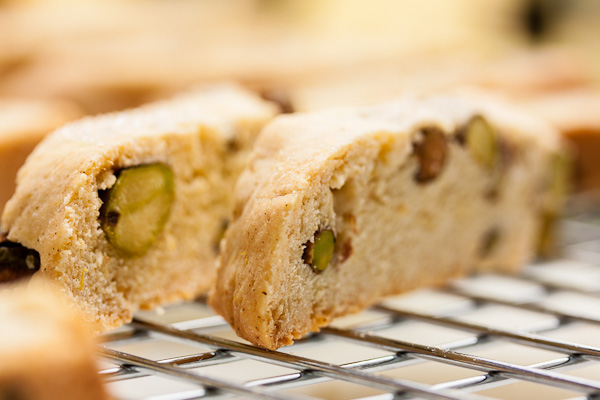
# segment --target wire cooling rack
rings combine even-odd
[[[151,312],[139,313],[132,324],[104,336],[100,352],[102,367],[100,372],[114,396],[121,399],[166,399],[260,398],[283,399],[308,398],[377,400],[414,398],[439,399],[523,398],[572,399],[600,398],[600,213],[587,212],[567,218],[563,225],[563,250],[561,259],[529,265],[520,276],[478,275],[455,281],[445,288],[421,290],[387,299],[380,304],[359,314],[338,319],[333,325],[276,352],[259,348],[237,338],[222,318],[212,312],[203,299]]]

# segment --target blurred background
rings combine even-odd
[[[466,86],[492,91],[557,126],[571,146],[574,164],[574,189],[598,206],[600,189],[600,0],[31,0],[0,0],[0,213],[13,191],[17,171],[33,148],[49,132],[72,119],[134,107],[205,82],[233,80],[280,104],[282,112],[307,111],[342,105],[364,105],[392,99],[407,92],[426,93]],[[598,292],[597,247],[598,218],[596,213],[593,229],[577,220],[568,226],[586,227],[584,238],[596,242],[572,242],[570,257],[595,264],[577,264],[571,260],[531,269],[554,278],[558,286],[591,287],[590,292]],[[532,280],[527,286],[522,282],[497,286],[497,281],[482,287],[528,301],[536,297],[576,314],[589,312],[597,319],[597,298],[581,300],[582,294],[544,290]],[[560,319],[519,309],[520,305],[498,313],[498,306],[473,310],[486,324],[512,319],[533,330],[558,328]],[[428,327],[415,320],[399,327],[397,337],[441,343],[458,343],[467,334],[434,326]],[[431,384],[461,377],[430,362],[389,371],[389,375]],[[170,351],[169,357],[201,350],[185,348],[148,336],[148,342],[119,344],[121,350],[159,359],[158,351]],[[475,354],[528,364],[549,360],[522,346],[504,343]],[[173,389],[165,379],[148,383],[126,386],[129,380],[113,383],[113,388],[125,398],[151,397]],[[483,393],[505,398],[562,398],[536,387],[533,393],[518,384]],[[558,338],[597,346],[598,329],[586,325],[579,331],[566,324],[566,330],[553,333]],[[303,393],[330,397],[359,396],[356,385],[339,387],[329,382]],[[439,300],[427,301],[427,296],[417,293],[413,301],[418,307],[465,308],[468,302],[458,298],[449,302],[447,293],[440,294]],[[307,357],[332,355],[331,341],[324,341],[296,351]],[[185,304],[161,318],[170,323],[174,315],[199,315],[184,310],[201,307],[203,317],[214,316],[205,305]],[[372,356],[341,345],[335,354],[365,359]],[[580,373],[595,380],[598,376],[597,365]],[[245,366],[245,372],[265,371],[265,364]],[[231,363],[221,374],[232,377]],[[234,339],[233,331],[224,331],[227,338]]]
[[[220,80],[235,80],[280,103],[284,111],[305,111],[341,105],[362,105],[390,99],[405,92],[427,93],[459,86],[475,86],[494,91],[551,120],[573,143],[577,156],[577,186],[585,191],[600,188],[600,76],[600,2],[593,0],[315,0],[79,0],[0,0],[0,210],[11,191],[15,172],[35,143],[47,132],[69,120],[85,115],[124,109],[167,96],[201,82]]]

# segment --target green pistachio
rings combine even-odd
[[[100,195],[104,202],[100,212],[100,224],[110,244],[122,255],[128,257],[141,257],[151,248],[166,224],[174,197],[174,179],[172,171],[167,165],[158,163],[132,167],[121,170],[113,187]]]
[[[329,265],[332,259],[334,252],[336,239],[332,230],[330,229],[324,229],[315,233],[314,241],[306,242],[303,257],[304,262],[312,267],[314,271],[318,273],[324,271]]]

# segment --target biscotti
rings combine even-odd
[[[524,104],[527,108],[552,124],[559,130],[572,146],[574,150],[574,165],[575,189],[579,191],[600,191],[600,92],[591,88],[579,88],[577,89],[560,91],[527,99]]]
[[[33,279],[50,279],[58,284],[96,331],[104,331],[131,320],[133,312],[168,302],[191,298],[207,290],[215,275],[214,263],[220,239],[229,214],[233,186],[246,161],[246,157],[260,128],[275,115],[275,106],[236,86],[224,84],[203,87],[170,100],[156,103],[134,110],[86,118],[68,125],[52,133],[37,147],[19,172],[16,191],[4,210],[0,226],[8,241],[0,245],[29,257],[31,262],[16,263],[24,273],[19,275],[33,274]],[[38,263],[30,252],[39,253]]]
[[[102,384],[94,359],[95,351],[94,343],[87,329],[76,316],[63,299],[49,289],[41,287],[26,289],[20,286],[0,291],[0,380],[0,399],[39,400],[73,400],[78,399],[101,400],[109,398]]]
[[[336,106],[366,106],[392,100],[406,93],[429,95],[453,88],[472,87],[497,92],[510,98],[519,99],[534,96],[542,96],[555,91],[566,90],[583,85],[589,85],[592,79],[585,67],[585,63],[575,54],[564,49],[549,49],[514,53],[503,57],[490,59],[460,54],[452,56],[429,58],[417,58],[410,61],[403,59],[402,63],[382,63],[378,65],[370,65],[348,70],[334,71],[329,74],[315,74],[302,80],[297,79],[287,86],[279,87],[279,91],[287,91],[287,101],[295,111],[317,111]]]
[[[560,171],[553,173],[560,150],[559,136],[550,126],[479,95],[472,94],[423,98],[408,98],[368,108],[348,108],[278,117],[261,133],[249,165],[236,185],[233,219],[224,238],[215,288],[209,303],[231,324],[239,336],[273,350],[329,323],[335,317],[361,310],[388,295],[427,285],[435,285],[476,270],[516,271],[533,256],[540,227],[540,216],[557,204],[551,197],[561,192]]]
[[[8,200],[14,192],[16,175],[18,170],[23,164],[28,155],[44,136],[65,123],[83,116],[83,112],[75,105],[67,101],[49,100],[40,100],[9,98],[0,98],[0,213]]]

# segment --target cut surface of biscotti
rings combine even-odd
[[[555,184],[551,167],[561,145],[554,129],[479,94],[455,95],[426,98],[406,98],[386,104],[364,108],[348,108],[278,117],[263,130],[250,161],[236,187],[233,216],[224,240],[215,287],[210,298],[211,305],[231,324],[239,336],[273,350],[327,324],[332,318],[360,310],[385,296],[426,285],[435,285],[475,270],[515,271],[532,256],[544,208],[555,203],[548,199]]]
[[[29,251],[39,252],[39,262],[4,263],[4,268],[19,268],[24,271],[12,271],[8,276],[33,274],[33,279],[44,278],[58,282],[63,291],[73,299],[96,331],[104,331],[129,321],[136,310],[182,299],[190,299],[207,290],[215,275],[214,260],[230,208],[232,189],[258,131],[275,114],[275,106],[234,85],[223,84],[201,87],[168,101],[155,103],[133,110],[87,118],[67,125],[48,136],[34,151],[18,174],[16,191],[4,210],[0,227],[7,237],[3,246],[6,260],[17,258],[21,253],[35,261]]]
[[[0,291],[0,361],[0,399],[38,400],[81,399],[99,400],[109,398],[102,385],[94,359],[95,346],[88,330],[59,295],[46,287],[27,288],[18,286]]]

